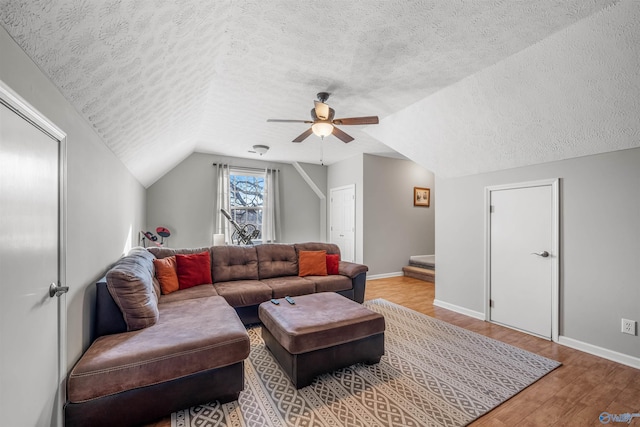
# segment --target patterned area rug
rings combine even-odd
[[[251,353],[245,364],[245,388],[238,401],[221,405],[217,402],[192,408],[172,414],[172,427],[247,426],[364,426],[464,426],[494,408],[556,368],[560,363],[466,330],[381,299],[364,302],[365,307],[384,315],[386,323],[385,340],[385,354],[379,364],[370,366],[359,364],[317,377],[311,386],[296,390],[263,343],[260,326],[250,327]]]

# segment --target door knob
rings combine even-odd
[[[63,294],[67,292],[68,292],[69,288],[68,286],[60,286],[55,283],[51,283],[49,289],[49,293],[50,297],[58,297]]]
[[[541,252],[537,252],[531,253],[531,254],[539,256],[545,258],[550,256],[549,252],[545,251]]]

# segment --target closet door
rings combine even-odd
[[[515,186],[493,189],[490,194],[490,299],[489,308],[491,321],[551,340],[554,330],[554,313],[557,313],[557,266],[558,260],[557,239],[557,205],[554,201],[556,197],[553,183],[534,184],[530,185]]]
[[[48,133],[26,114],[0,92],[0,330],[0,413],[2,417],[0,424],[10,426],[60,426],[62,421],[63,384],[65,299],[63,291],[50,293],[50,285],[59,286],[63,281],[62,233],[63,225],[61,163],[63,143]]]
[[[355,262],[355,185],[347,186],[330,189],[330,200],[331,204],[330,213],[330,232],[331,242],[337,244],[340,248],[342,260],[351,262]]]

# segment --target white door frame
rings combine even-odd
[[[0,102],[11,110],[54,139],[58,141],[59,172],[58,197],[59,210],[58,257],[58,272],[59,286],[66,286],[66,223],[67,189],[67,167],[66,163],[67,135],[53,123],[16,93],[0,79]],[[57,425],[61,427],[64,423],[63,414],[63,407],[66,400],[67,346],[67,324],[66,293],[57,297],[58,303],[58,340],[59,352],[58,356],[59,362],[58,377]]]
[[[491,255],[491,192],[495,191],[524,188],[546,186],[551,186],[552,194],[552,247],[550,248],[552,269],[552,279],[551,312],[552,316],[551,329],[551,337],[552,341],[557,342],[559,337],[559,299],[560,277],[559,273],[560,257],[560,178],[533,181],[485,187],[484,203],[485,221],[485,254],[484,258],[485,264],[484,294],[485,320],[491,322],[490,317]]]
[[[357,208],[355,200],[356,188],[355,184],[349,184],[342,186],[331,188],[329,191],[330,204],[329,209],[329,242],[334,243],[332,238],[333,226],[333,192],[348,189],[352,189],[354,196],[354,216],[353,221],[354,227],[352,244],[353,252],[353,263],[356,259],[356,208]]]

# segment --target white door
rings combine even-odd
[[[490,247],[489,251],[490,285],[489,308],[491,321],[502,324],[539,336],[552,339],[555,320],[556,305],[554,277],[558,257],[556,243],[556,217],[555,188],[552,183],[541,185],[533,183],[529,185],[503,188],[490,190]]]
[[[335,188],[330,190],[330,200],[331,204],[330,213],[330,224],[331,228],[330,233],[331,242],[337,244],[340,248],[342,260],[352,262],[355,260],[355,185],[346,186]]]
[[[63,216],[61,195],[64,189],[60,171],[62,159],[64,155],[63,143],[34,125],[39,119],[22,114],[20,102],[14,102],[0,84],[0,178],[0,317],[0,424],[8,426],[60,426],[62,419],[61,405],[63,401],[61,367],[64,363],[64,351],[61,345],[64,334],[64,297],[50,296],[50,284],[62,284],[64,270],[61,254]]]

